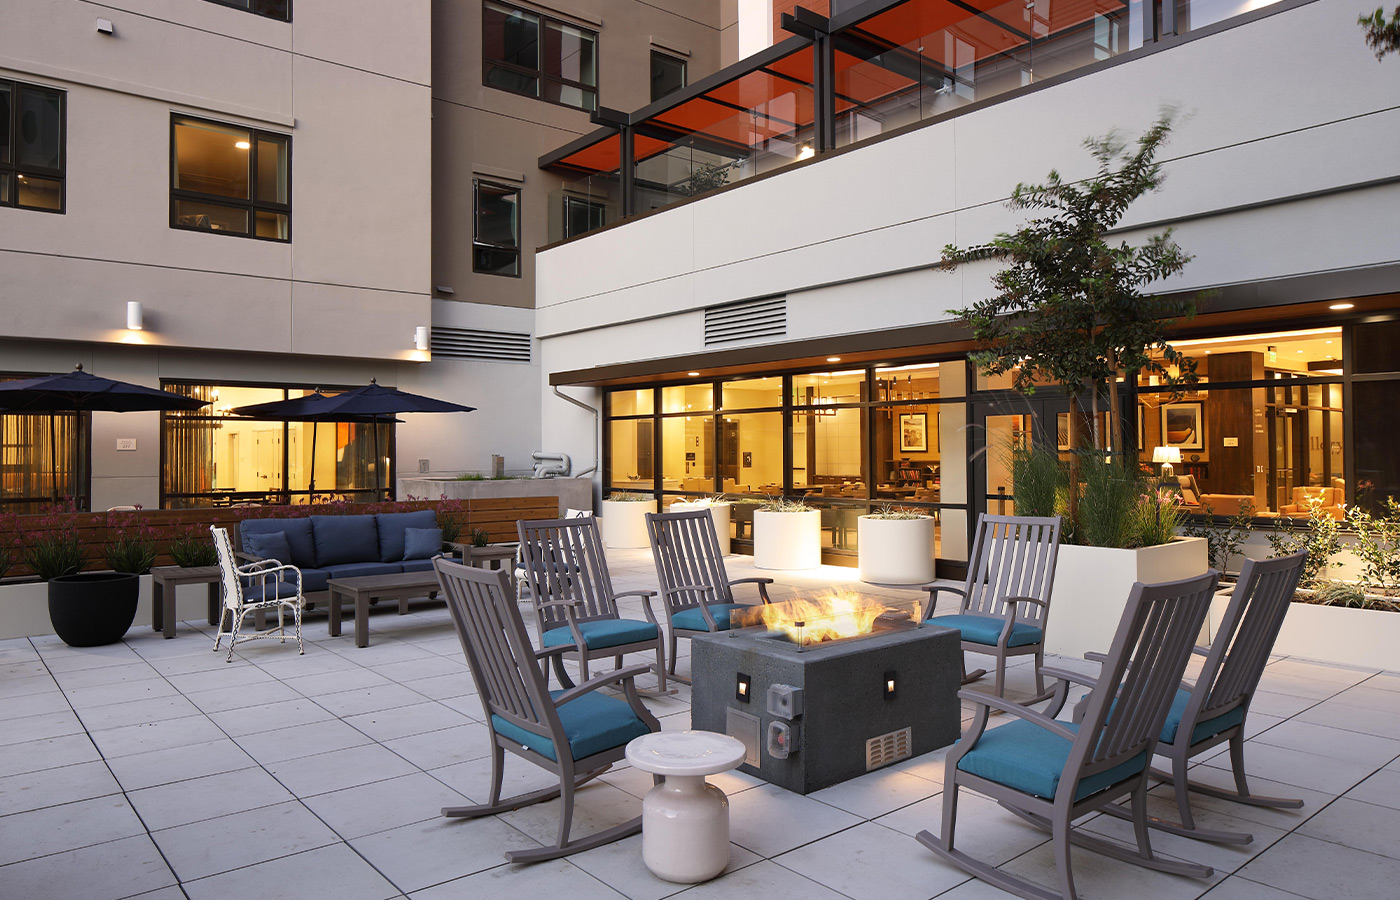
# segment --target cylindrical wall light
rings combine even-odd
[[[135,331],[139,331],[143,329],[143,309],[141,301],[128,301],[126,305],[127,307],[127,329]]]
[[[426,351],[430,349],[429,328],[426,326],[419,326],[415,327],[414,340],[415,349],[422,351]]]

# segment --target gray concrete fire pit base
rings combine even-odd
[[[946,746],[960,737],[960,705],[956,696],[961,676],[960,635],[956,630],[926,625],[799,649],[795,645],[759,629],[694,636],[692,647],[692,728],[732,735],[745,743],[749,753],[740,770],[803,795],[890,764]]]

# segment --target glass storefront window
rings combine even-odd
[[[662,389],[662,413],[680,413],[712,410],[713,404],[713,387],[709,382],[701,384],[692,384],[667,387]]]
[[[1340,518],[1347,495],[1344,474],[1344,436],[1342,428],[1342,388],[1341,384],[1281,385],[1262,384],[1228,389],[1215,388],[1176,396],[1166,393],[1142,392],[1139,397],[1139,461],[1147,470],[1158,468],[1151,461],[1156,447],[1175,448],[1182,456],[1173,471],[1192,510],[1231,516],[1250,506],[1256,516],[1306,516],[1310,505],[1320,504]]]
[[[1360,373],[1400,372],[1400,320],[1358,324],[1352,331],[1353,351],[1353,372]]]
[[[826,406],[858,403],[867,399],[865,389],[865,370],[856,370],[796,375],[792,377],[793,406]]]
[[[654,390],[648,389],[611,391],[609,395],[610,405],[609,414],[615,417],[639,415],[651,415],[654,411]]]
[[[872,399],[878,401],[898,401],[936,399],[942,396],[961,396],[964,391],[963,366],[959,363],[950,364],[945,372],[942,363],[932,363],[876,369],[874,375],[874,395]],[[952,390],[947,393],[943,391],[945,375],[951,384]]]
[[[1381,511],[1385,497],[1400,498],[1400,453],[1395,452],[1400,443],[1400,422],[1394,413],[1400,406],[1400,381],[1357,382],[1353,387],[1356,421],[1366,423],[1366,428],[1357,427],[1357,441],[1355,449],[1356,502],[1374,513]]]
[[[1340,327],[1172,341],[1173,347],[1196,361],[1197,373],[1202,381],[1217,382],[1310,377],[1342,373],[1342,336]],[[1160,379],[1154,375],[1140,375],[1138,381],[1140,387],[1149,388],[1157,386]]]
[[[726,415],[720,417],[719,466],[721,490],[726,493],[745,493],[777,495],[783,492],[783,414],[778,412]]]
[[[793,454],[792,483],[794,491],[827,497],[837,496],[865,500],[869,494],[865,474],[865,445],[863,437],[864,411],[858,408],[819,408],[793,412],[792,434]]]
[[[722,406],[724,410],[735,410],[780,407],[782,403],[782,378],[777,376],[723,382],[721,386],[722,398]]]
[[[915,404],[877,408],[871,410],[874,451],[875,498],[888,501],[947,502],[944,462],[948,457],[965,458],[961,427],[965,420],[965,407],[961,404]],[[957,466],[958,502],[965,502],[963,465]],[[952,454],[943,453],[945,445],[952,448]]]
[[[654,422],[650,420],[618,420],[610,423],[610,444],[608,485],[613,489],[651,491],[655,476],[654,461]]]
[[[706,494],[715,492],[713,457],[715,418],[711,415],[662,418],[661,423],[662,433],[663,491],[684,491],[691,494]]]
[[[0,513],[32,514],[41,512],[52,504],[54,499],[71,498],[78,509],[86,509],[89,483],[88,460],[90,444],[90,414],[61,413],[52,415],[0,415]],[[32,376],[0,376],[0,380],[8,381]]]

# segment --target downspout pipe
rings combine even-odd
[[[599,411],[592,406],[562,393],[557,385],[552,387],[552,392],[559,398],[590,413],[593,417],[594,429],[594,438],[593,447],[595,451],[595,460],[594,464],[578,472],[575,477],[582,477],[590,475],[598,470],[599,437]]]

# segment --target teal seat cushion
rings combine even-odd
[[[1028,721],[1018,720],[985,731],[975,747],[959,760],[957,769],[1041,798],[1053,799],[1072,746],[1070,741]],[[1074,796],[1076,801],[1142,772],[1147,762],[1144,752],[1123,763],[1082,780]],[[1078,725],[1065,722],[1066,727],[1077,732]]]
[[[700,631],[708,631],[708,626],[700,609],[695,607],[674,614],[671,619],[672,627],[682,629]],[[729,603],[731,604],[708,604],[708,608],[715,621],[718,630],[728,630],[731,626],[731,612],[736,609],[746,608],[746,604]]]
[[[591,691],[557,708],[573,759],[578,760],[624,745],[633,739],[651,732],[646,724],[639,719],[627,702]],[[553,744],[549,739],[525,730],[493,714],[491,718],[493,727],[498,734],[519,743],[552,760],[557,760]],[[557,698],[563,691],[551,691],[551,697]]]
[[[580,623],[579,627],[588,649],[593,650],[653,640],[659,637],[658,628],[649,622],[629,619],[605,619]],[[552,629],[544,633],[542,643],[544,647],[566,645],[574,643],[570,629],[565,626]]]
[[[1192,732],[1191,741],[1193,745],[1239,724],[1243,721],[1245,713],[1242,705],[1210,719],[1198,722]],[[1175,696],[1165,724],[1159,736],[1160,741],[1165,744],[1174,743],[1181,719],[1191,695],[1186,689],[1179,689]]]
[[[1005,620],[996,617],[967,614],[954,614],[931,617],[928,621],[934,624],[960,630],[962,640],[996,647]],[[1022,623],[1015,623],[1006,646],[1011,647],[1043,643],[1043,633],[1040,628]]]

